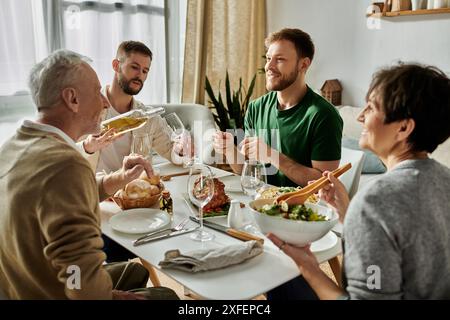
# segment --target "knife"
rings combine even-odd
[[[199,227],[193,227],[191,228],[185,229],[158,236],[151,237],[136,240],[133,242],[133,246],[137,246],[151,242],[164,239],[173,237],[188,233],[195,231],[199,229]]]
[[[247,241],[254,240],[259,242],[264,245],[264,239],[256,236],[252,234],[242,231],[231,228],[229,228],[219,224],[204,220],[203,223],[206,226],[210,228],[227,234],[232,237],[239,239],[243,241]],[[190,219],[196,223],[200,223],[199,219],[195,217],[191,216],[190,215]]]

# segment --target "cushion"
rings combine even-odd
[[[367,150],[360,149],[358,140],[351,138],[343,137],[342,143],[342,147],[355,150],[360,150],[364,152],[365,156],[362,170],[362,174],[373,174],[384,173],[386,172],[386,168],[379,158],[372,152]]]

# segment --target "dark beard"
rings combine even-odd
[[[121,75],[119,75],[119,77],[118,81],[119,85],[126,94],[134,96],[135,95],[139,94],[143,87],[143,83],[138,79],[134,79],[128,80],[124,77]],[[135,90],[130,87],[130,83],[133,81],[138,81],[141,83],[141,87],[139,89]]]

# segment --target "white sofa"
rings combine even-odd
[[[339,111],[344,123],[343,135],[350,138],[359,139],[360,135],[362,131],[362,125],[357,120],[358,115],[361,111],[361,108],[359,108],[348,106],[339,107]],[[450,138],[446,142],[441,145],[431,154],[431,158],[436,160],[450,168]],[[360,187],[366,183],[370,180],[377,176],[376,174],[362,174],[359,185]]]

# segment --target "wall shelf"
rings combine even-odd
[[[418,15],[439,14],[450,14],[450,8],[443,8],[439,9],[424,9],[412,11],[412,10],[403,11],[391,12],[384,12],[368,14],[366,15],[367,17],[378,18],[392,18],[400,16],[411,16]]]

